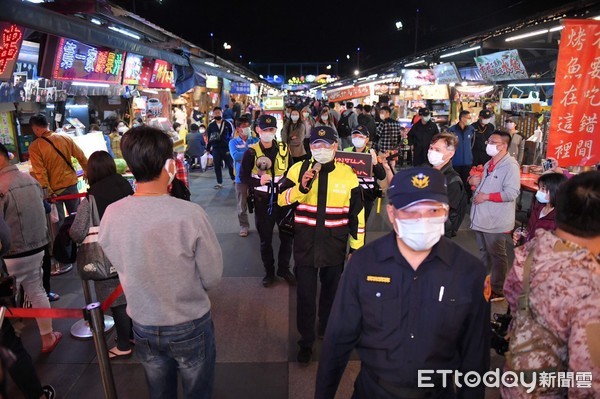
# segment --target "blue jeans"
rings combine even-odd
[[[145,326],[133,321],[133,327],[136,352],[141,361],[144,368],[149,391],[149,398],[154,399],[177,399],[177,370],[181,374],[184,398],[212,398],[215,371],[216,353],[213,323],[210,312],[199,319],[172,326]]]

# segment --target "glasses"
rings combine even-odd
[[[489,140],[485,141],[486,146],[487,145],[489,144],[496,145],[501,145],[505,143],[501,142],[496,142]]]
[[[448,214],[449,206],[445,205],[438,206],[425,206],[411,207],[407,209],[402,209],[396,210],[397,216],[399,219],[408,220],[417,220],[425,218],[435,218],[446,217]]]

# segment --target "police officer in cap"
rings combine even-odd
[[[297,204],[295,212],[294,261],[297,280],[297,327],[301,337],[298,343],[300,347],[297,358],[299,363],[306,365],[311,362],[313,345],[317,336],[322,336],[326,330],[330,312],[349,247],[351,252],[361,247],[364,242],[364,214],[362,198],[357,177],[350,166],[335,161],[335,155],[338,145],[338,138],[335,130],[327,126],[318,126],[312,129],[310,137],[310,148],[314,160],[295,163],[290,169],[281,185],[282,189],[279,198],[279,204],[283,206]],[[317,313],[317,279],[321,284]]]
[[[411,127],[408,133],[408,144],[412,147],[413,155],[413,166],[421,166],[427,163],[427,153],[432,139],[434,135],[439,133],[439,130],[437,126],[431,119],[431,112],[426,108],[420,108],[418,112],[420,120]]]
[[[402,170],[395,175],[388,190],[387,213],[395,231],[371,243],[354,253],[344,272],[333,306],[323,344],[317,376],[315,399],[334,398],[340,380],[352,350],[356,348],[362,364],[354,386],[354,399],[431,398],[484,398],[484,384],[470,388],[459,378],[460,385],[455,393],[454,378],[438,373],[425,370],[453,370],[463,373],[473,371],[482,376],[489,368],[490,295],[491,291],[483,263],[460,246],[443,236],[445,220],[448,216],[448,200],[443,173],[430,168],[422,167]]]
[[[473,124],[474,132],[474,136],[472,144],[473,164],[474,166],[483,165],[492,158],[486,153],[486,144],[495,129],[494,125],[491,122],[493,113],[487,109],[480,110],[478,121]]]
[[[290,156],[286,144],[275,141],[275,136],[277,129],[277,122],[274,116],[263,114],[258,119],[256,129],[260,137],[260,141],[250,146],[243,156],[240,167],[240,180],[252,190],[254,199],[256,228],[260,238],[260,251],[266,274],[262,281],[263,287],[269,287],[275,282],[275,261],[272,243],[274,226],[280,224],[290,209],[278,206],[277,201],[280,180],[288,169],[290,164]],[[292,253],[293,236],[288,232],[278,227],[280,244],[277,262],[277,275],[286,280],[289,285],[296,285],[296,279],[289,269],[289,265]]]

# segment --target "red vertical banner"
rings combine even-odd
[[[600,25],[600,21],[567,19],[563,22],[564,27],[561,36],[556,74],[551,120],[548,142],[547,157],[555,157],[561,166],[588,166],[600,162]]]

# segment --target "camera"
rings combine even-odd
[[[495,350],[498,354],[502,356],[508,351],[509,347],[509,343],[506,337],[510,323],[512,319],[512,315],[508,312],[509,313],[503,314],[494,313],[493,317],[495,321],[491,321],[491,348]]]

